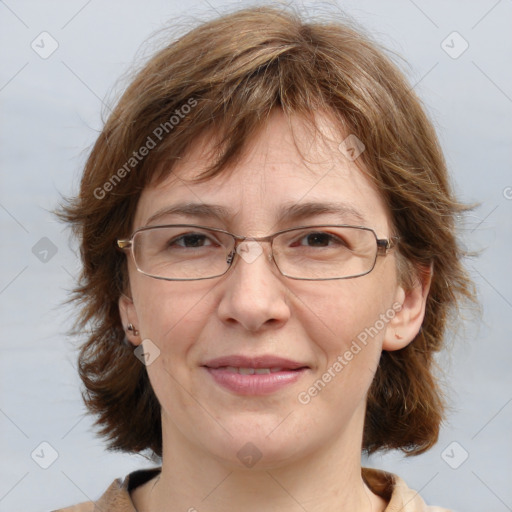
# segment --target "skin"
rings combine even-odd
[[[131,492],[138,511],[175,510],[199,510],[203,512],[223,510],[268,511],[384,510],[385,502],[366,487],[361,477],[360,457],[366,395],[377,367],[381,350],[398,350],[411,342],[422,324],[429,278],[407,291],[399,284],[394,250],[379,258],[372,272],[356,279],[323,281],[299,281],[283,277],[268,258],[269,244],[262,244],[263,254],[250,264],[239,257],[232,268],[222,277],[204,281],[172,282],[153,279],[138,272],[129,257],[130,297],[121,297],[119,304],[123,324],[133,323],[140,334],[126,333],[134,346],[149,338],[161,353],[146,369],[162,408],[163,460],[161,475]],[[364,216],[366,226],[374,229],[380,239],[393,235],[389,212],[380,195],[362,171],[336,148],[341,140],[325,116],[318,115],[319,123],[330,142],[312,138],[300,119],[293,120],[293,136],[285,116],[275,111],[252,143],[249,151],[230,173],[199,184],[186,181],[208,165],[208,139],[199,142],[164,183],[145,189],[140,197],[133,228],[143,227],[155,212],[182,201],[223,205],[234,213],[223,221],[186,216],[165,216],[150,223],[193,223],[212,226],[248,236],[262,236],[296,225],[328,223],[360,224],[351,215],[320,214],[285,225],[277,219],[277,209],[284,204],[312,201],[348,204]],[[268,396],[240,396],[217,385],[201,365],[208,359],[233,354],[255,355],[272,354],[302,362],[310,368],[298,381]],[[324,374],[364,329],[375,325],[378,318],[398,302],[402,308],[306,406],[296,398]],[[250,441],[262,456],[252,468],[245,467],[236,453]],[[308,162],[304,162],[293,143],[294,136]]]

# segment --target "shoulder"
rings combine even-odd
[[[367,468],[363,468],[362,472],[363,478],[371,490],[389,502],[384,512],[452,512],[448,509],[435,506],[428,506],[420,496],[418,492],[409,488],[405,482],[398,476],[390,473],[375,469]]]
[[[162,468],[153,468],[149,469],[139,470],[131,473],[123,479],[116,479],[97,501],[90,501],[53,511],[51,512],[94,512],[107,510],[110,512],[137,512],[131,499],[130,492],[137,487],[148,481],[159,473]]]

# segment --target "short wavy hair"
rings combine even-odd
[[[383,353],[368,395],[362,449],[369,453],[387,449],[400,449],[411,455],[428,450],[437,440],[445,405],[435,370],[434,354],[443,347],[447,322],[463,299],[474,300],[473,285],[463,265],[464,252],[456,237],[456,218],[466,207],[454,198],[443,155],[435,131],[414,91],[387,53],[345,19],[307,19],[291,7],[261,6],[236,11],[199,24],[154,54],[132,80],[106,121],[86,163],[78,196],[68,199],[59,213],[71,225],[79,241],[83,268],[72,298],[81,306],[76,330],[87,329],[88,336],[79,349],[79,373],[84,385],[83,397],[110,449],[137,453],[149,449],[162,456],[161,411],[145,368],[133,354],[133,348],[126,340],[118,309],[118,298],[129,288],[126,256],[115,248],[115,239],[131,235],[134,214],[141,191],[150,183],[160,183],[201,135],[215,133],[216,149],[209,168],[197,179],[210,179],[238,161],[273,109],[279,109],[287,115],[298,115],[316,129],[314,113],[320,110],[331,114],[342,141],[348,132],[357,136],[366,146],[359,159],[390,209],[394,231],[399,235],[398,269],[403,283],[410,283],[424,268],[434,268],[422,329],[405,349]]]

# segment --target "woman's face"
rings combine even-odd
[[[245,259],[237,255],[233,267],[222,277],[206,280],[181,282],[157,280],[139,273],[129,259],[129,273],[133,303],[122,297],[120,304],[123,321],[133,323],[141,334],[132,342],[144,341],[146,351],[160,354],[146,368],[162,410],[164,443],[173,441],[173,450],[183,448],[229,465],[270,467],[307,457],[323,449],[348,446],[360,453],[366,394],[377,367],[383,343],[393,350],[393,337],[402,314],[398,310],[406,295],[398,284],[394,252],[378,258],[375,268],[365,276],[347,280],[303,281],[283,277],[268,257],[269,243],[261,243],[262,255]],[[244,158],[231,172],[197,185],[188,181],[208,165],[200,142],[167,180],[142,192],[134,223],[134,229],[150,224],[195,224],[221,228],[236,234],[257,237],[299,225],[338,224],[363,225],[374,229],[380,239],[392,236],[389,214],[378,192],[357,166],[340,152],[334,142],[329,146],[313,142],[299,120],[294,121],[294,134],[308,162],[307,166],[296,150],[285,116],[275,112]],[[155,214],[182,203],[220,206],[230,213],[223,219],[211,215]],[[339,205],[339,213],[307,213],[303,217],[281,221],[280,211],[309,203]],[[226,376],[226,372],[239,372],[223,366],[269,366],[273,373]],[[251,380],[266,384],[251,386]],[[296,363],[276,361],[275,357]]]

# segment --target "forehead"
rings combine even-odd
[[[360,166],[360,160],[352,161],[339,147],[349,134],[341,135],[327,116],[317,116],[316,121],[320,133],[316,133],[299,117],[289,119],[279,111],[274,111],[262,129],[249,141],[242,158],[223,172],[203,182],[192,181],[212,163],[212,152],[215,140],[212,135],[203,136],[174,168],[169,176],[162,182],[148,187],[141,194],[135,218],[135,228],[152,223],[183,221],[188,216],[192,219],[200,210],[199,205],[219,206],[216,218],[214,209],[202,208],[205,217],[211,211],[213,219],[218,220],[225,216],[226,227],[234,228],[236,224],[264,233],[278,222],[293,219],[286,211],[302,215],[302,221],[310,213],[311,220],[322,215],[325,220],[334,221],[334,210],[339,209],[338,223],[363,224],[384,232],[389,228],[389,213],[381,195]],[[174,213],[180,210],[180,218]]]

